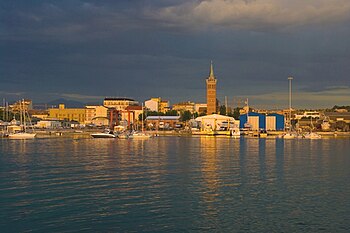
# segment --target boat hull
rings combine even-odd
[[[287,134],[283,135],[283,139],[295,139],[296,137],[296,135],[292,133],[285,133]]]
[[[116,138],[116,136],[112,134],[104,133],[98,133],[94,134],[92,134],[90,135],[94,138]]]
[[[35,133],[16,133],[14,134],[9,134],[8,137],[10,139],[34,139],[36,135]]]

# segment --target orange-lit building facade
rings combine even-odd
[[[206,80],[207,92],[207,114],[213,114],[217,112],[217,106],[216,89],[217,79],[215,78],[213,68],[213,64],[211,63],[209,76]]]

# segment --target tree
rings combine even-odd
[[[219,108],[220,115],[226,115],[226,106],[225,105],[221,105]]]
[[[237,107],[236,108],[235,107],[232,115],[234,118],[235,119],[239,119],[240,115],[240,109],[242,108]]]
[[[181,115],[181,121],[185,122],[186,121],[190,120],[192,117],[192,116],[191,112],[187,110],[188,111],[184,111]]]
[[[177,116],[178,114],[176,110],[169,110],[164,114],[167,116]]]

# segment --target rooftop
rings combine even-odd
[[[134,99],[123,97],[107,97],[103,100],[117,100],[132,101],[136,101]]]
[[[180,118],[180,116],[149,116],[145,119],[148,120],[179,120]]]

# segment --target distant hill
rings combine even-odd
[[[59,98],[59,99],[54,100],[47,103],[48,106],[54,106],[58,107],[59,104],[65,104],[65,107],[70,108],[81,108],[85,106],[85,103],[79,102],[80,101],[68,100],[63,98]]]
[[[65,104],[65,107],[70,108],[81,108],[85,107],[86,103],[81,102],[72,100],[68,100],[63,98],[59,98],[46,103],[34,103],[33,106],[34,109],[44,109],[54,107],[58,107],[59,104]]]

